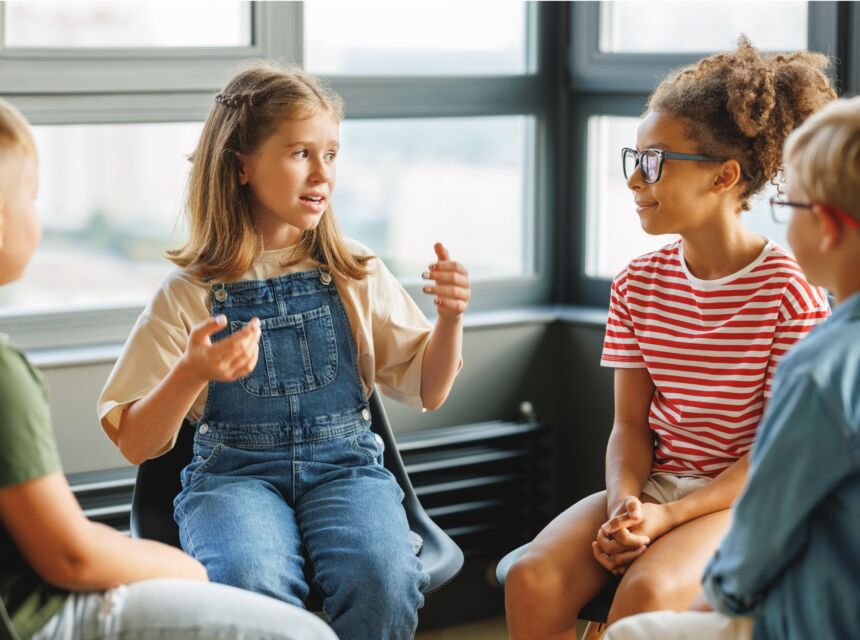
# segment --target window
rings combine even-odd
[[[198,123],[161,124],[35,126],[33,131],[40,156],[40,187],[37,204],[43,227],[43,239],[22,281],[0,288],[0,306],[5,314],[145,304],[171,265],[163,256],[164,249],[180,244],[186,226],[179,220],[190,165],[186,157],[194,148],[201,128]]]
[[[522,2],[479,2],[471,1],[451,3],[425,2],[367,2],[353,3],[317,1],[305,3],[305,65],[309,72],[338,75],[408,75],[520,74],[530,71],[526,54],[526,35],[527,5]]]
[[[741,5],[733,2],[713,2],[703,3],[675,1],[646,3],[621,0],[600,3],[600,50],[606,52],[624,52],[651,53],[715,51],[731,48],[740,33],[746,34],[757,48],[775,51],[803,49],[807,47],[807,29],[808,15],[806,2],[745,2]]]
[[[551,285],[545,226],[552,204],[550,171],[555,145],[548,123],[554,119],[551,46],[560,6],[521,2],[390,4],[238,2],[164,4],[133,2],[1,2],[0,92],[23,111],[33,123],[42,165],[38,206],[44,225],[44,240],[22,282],[0,290],[0,331],[14,334],[17,344],[28,349],[122,341],[171,264],[163,256],[164,249],[181,244],[185,230],[182,213],[191,152],[215,94],[239,62],[255,57],[305,65],[345,98],[347,110],[335,200],[336,214],[344,232],[378,251],[429,314],[433,304],[420,295],[419,275],[433,258],[433,241],[443,240],[473,274],[474,310],[549,300]]]
[[[4,25],[5,45],[11,47],[73,48],[78,47],[197,47],[246,46],[251,44],[251,19],[250,2],[186,2],[172,3],[169,7],[159,3],[137,0],[125,2],[31,2],[17,1],[7,2]]]
[[[533,272],[531,238],[531,168],[533,120],[521,116],[501,117],[381,120],[346,120],[342,132],[342,150],[338,159],[338,184],[333,195],[336,214],[344,233],[374,248],[396,275],[415,279],[434,260],[433,243],[437,240],[446,243],[453,257],[468,266],[472,279],[521,275]]]

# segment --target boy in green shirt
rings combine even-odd
[[[146,634],[166,639],[228,637],[304,640],[337,640],[324,622],[303,610],[267,597],[208,582],[204,567],[176,548],[151,541],[130,539],[106,526],[86,520],[64,477],[52,431],[46,387],[40,375],[4,337],[0,338],[0,597],[21,640],[122,637]],[[41,239],[41,230],[34,204],[37,187],[37,152],[25,118],[8,103],[0,99],[0,286],[19,279]]]

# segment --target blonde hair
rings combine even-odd
[[[787,139],[784,154],[785,164],[792,169],[791,179],[804,191],[811,201],[834,206],[855,218],[860,219],[860,97],[836,100],[812,116]]]
[[[240,163],[238,154],[253,154],[285,119],[304,119],[322,113],[331,114],[339,123],[343,118],[343,104],[339,96],[324,88],[316,79],[296,68],[286,68],[263,62],[255,62],[234,74],[217,97],[205,123],[199,142],[191,157],[192,168],[189,180],[186,213],[191,235],[183,247],[165,252],[168,259],[201,279],[235,280],[251,267],[263,248],[250,208],[250,189],[240,184]],[[310,256],[338,276],[361,280],[368,274],[366,263],[371,256],[354,256],[347,250],[329,204],[315,229],[303,232],[298,249],[285,267]]]
[[[2,162],[2,176],[0,176],[0,183],[4,191],[8,186],[7,182],[10,178],[6,161],[14,154],[36,156],[36,147],[27,120],[17,109],[4,99],[0,98],[0,162]]]

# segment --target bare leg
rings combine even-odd
[[[604,491],[583,499],[555,518],[534,540],[520,559],[511,567],[505,582],[506,613],[510,640],[575,639],[575,626],[579,610],[608,583],[612,575],[593,559],[591,545],[598,529],[606,520],[606,496]]]
[[[624,617],[649,611],[664,610],[684,611],[689,607],[700,590],[700,580],[705,567],[730,525],[731,510],[722,510],[690,521],[667,533],[652,544],[643,554],[631,564],[618,588],[608,618],[610,624]]]

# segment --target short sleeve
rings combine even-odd
[[[609,310],[600,366],[616,368],[645,368],[645,363],[634,330],[634,323],[627,306],[626,295],[627,269],[615,278],[611,286]]]
[[[816,326],[828,318],[831,311],[825,293],[820,289],[810,285],[799,275],[792,278],[787,285],[779,311],[767,370],[764,395],[767,400],[771,397],[774,374],[778,364],[794,345],[804,337]]]
[[[17,484],[46,476],[61,470],[61,463],[52,428],[47,390],[41,376],[27,361],[23,354],[0,341],[0,488]]]
[[[374,279],[371,303],[373,349],[375,362],[375,382],[385,395],[414,408],[422,408],[421,387],[423,356],[432,331],[432,325],[400,283],[378,257],[374,262]]]
[[[184,352],[191,328],[207,316],[208,310],[205,292],[201,294],[193,285],[178,276],[167,280],[138,319],[100,395],[98,402],[98,414],[101,425],[111,440],[115,443],[123,412],[130,404],[144,397],[164,379]]]

